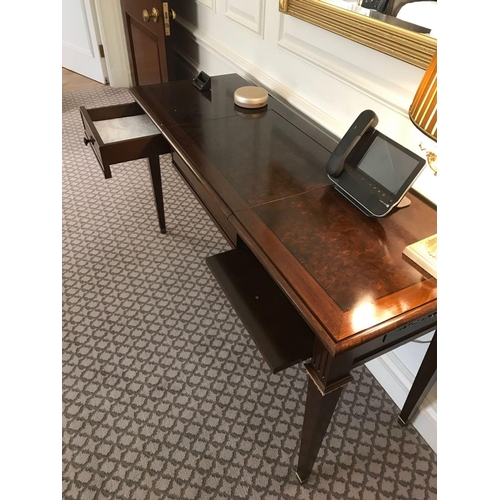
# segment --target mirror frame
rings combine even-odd
[[[322,2],[318,0],[279,0],[279,11],[289,15],[386,54],[423,69],[426,69],[437,49],[437,40],[431,37],[413,32],[331,5]]]

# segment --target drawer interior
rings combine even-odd
[[[86,109],[90,121],[94,124],[95,128],[103,143],[109,143],[141,137],[159,134],[160,132],[151,120],[137,103],[134,102],[125,104],[107,107]]]
[[[277,372],[311,357],[315,335],[273,280],[252,253],[244,247],[206,258],[206,262],[252,338],[273,373]]]
[[[106,107],[92,108],[80,107],[85,136],[84,140],[86,144],[90,144],[100,165],[104,172],[106,178],[111,177],[110,165],[163,154],[171,151],[170,145],[144,111],[136,102]]]
[[[142,137],[154,135],[159,133],[158,129],[146,114],[117,118],[93,122],[104,144]]]

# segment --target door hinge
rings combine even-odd
[[[163,2],[164,23],[165,31],[165,36],[170,36],[170,20],[168,2]]]
[[[102,58],[106,57],[105,56],[104,52],[104,48],[102,44],[101,44],[99,45],[98,46],[101,59]]]

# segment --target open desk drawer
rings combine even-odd
[[[84,130],[84,143],[91,146],[106,178],[111,178],[110,165],[160,155],[171,151],[170,145],[154,124],[137,103],[133,102],[114,106],[87,109],[83,105],[80,109]]]
[[[229,300],[273,373],[276,373],[311,357],[315,335],[273,280],[251,252],[245,248],[238,248],[206,258],[207,264]]]

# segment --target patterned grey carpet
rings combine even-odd
[[[295,473],[306,388],[306,371],[299,365],[272,376],[204,262],[204,258],[230,248],[172,167],[169,155],[161,157],[168,235],[159,232],[146,159],[112,167],[113,179],[105,180],[89,146],[85,148],[78,106],[97,107],[133,101],[126,89],[97,89],[63,94],[63,498],[83,500],[232,499],[436,499],[436,455],[411,425],[403,429],[396,423],[397,407],[364,366],[354,372],[355,381],[344,392],[308,483],[299,486]]]

